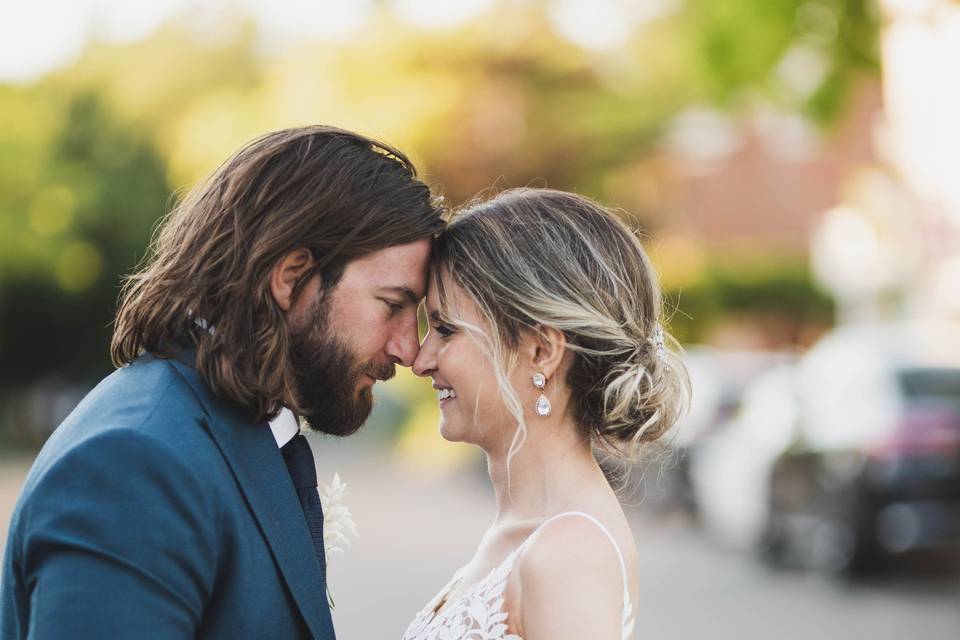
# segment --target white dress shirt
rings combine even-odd
[[[279,448],[281,448],[296,436],[299,432],[300,428],[296,418],[292,411],[287,408],[283,408],[276,418],[269,423],[270,428]]]

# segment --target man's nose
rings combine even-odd
[[[394,335],[389,344],[387,349],[388,355],[405,367],[411,367],[416,359],[420,349],[418,337],[417,322],[415,314],[412,322],[408,322]]]

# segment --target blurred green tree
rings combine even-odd
[[[838,121],[860,75],[877,75],[879,18],[871,0],[684,0],[652,20],[636,22],[627,44],[608,51],[587,50],[562,38],[551,23],[548,0],[526,4],[500,3],[480,18],[450,29],[420,29],[393,16],[389,3],[378,3],[360,37],[324,42],[301,42],[269,52],[255,22],[239,13],[179,17],[139,42],[115,44],[92,41],[75,63],[51,73],[32,86],[0,86],[0,294],[0,400],[53,375],[86,384],[109,370],[107,347],[118,282],[145,254],[150,232],[170,204],[170,193],[197,180],[242,143],[265,130],[326,121],[381,137],[411,152],[427,179],[455,205],[487,189],[533,184],[577,191],[629,210],[634,222],[655,235],[664,215],[662,183],[671,170],[660,144],[674,117],[688,107],[706,105],[737,117],[759,101],[802,114],[826,130]],[[821,325],[830,314],[829,302],[814,290],[798,255],[767,261],[758,276],[749,268],[721,269],[722,260],[708,260],[697,278],[671,294],[680,306],[673,323],[683,339],[700,340],[727,316],[751,311]]]
[[[804,346],[833,323],[834,311],[833,300],[814,286],[804,265],[800,261],[768,258],[763,260],[744,258],[733,262],[716,260],[705,271],[705,276],[687,287],[668,289],[665,293],[671,330],[677,339],[686,344],[708,340],[711,332],[730,322],[736,323],[751,315],[766,326],[767,339],[775,343],[761,346]]]
[[[0,280],[0,387],[9,389],[27,386],[47,376],[87,382],[110,370],[107,349],[120,274],[127,273],[145,251],[153,225],[163,213],[170,194],[165,175],[165,164],[146,136],[108,110],[96,94],[87,92],[64,96],[40,90],[30,94],[47,127],[9,126],[0,145],[0,156],[12,168],[0,193],[3,246]],[[19,111],[25,119],[36,118],[31,108]]]

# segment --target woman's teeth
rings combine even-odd
[[[452,389],[438,389],[438,399],[442,400],[450,398],[456,398],[456,392]]]

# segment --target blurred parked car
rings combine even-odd
[[[843,327],[828,335],[801,360],[798,371],[799,433],[790,447],[775,461],[770,475],[769,512],[761,546],[765,557],[776,564],[813,567],[854,577],[880,568],[888,556],[923,550],[954,552],[960,550],[960,326],[941,324],[902,323],[889,325]]]
[[[674,503],[685,508],[708,528],[730,530],[743,528],[741,523],[746,516],[741,508],[754,509],[742,501],[757,502],[739,490],[745,456],[753,456],[753,445],[742,440],[740,431],[745,415],[756,414],[749,408],[755,403],[748,398],[750,386],[758,379],[795,362],[797,356],[792,352],[748,350],[724,350],[705,347],[687,349],[685,359],[693,389],[692,405],[688,414],[678,426],[672,444],[677,453],[676,460],[665,475]],[[769,432],[766,419],[761,439],[766,438]],[[769,407],[763,404],[759,412],[765,413]],[[772,397],[765,390],[762,397]],[[735,490],[728,481],[738,485]]]
[[[740,393],[738,407],[719,424],[692,443],[687,452],[691,485],[695,496],[696,513],[698,521],[708,533],[724,546],[746,549],[754,548],[764,531],[768,517],[769,497],[769,480],[773,466],[781,454],[796,438],[798,420],[797,367],[786,361],[755,374]]]

